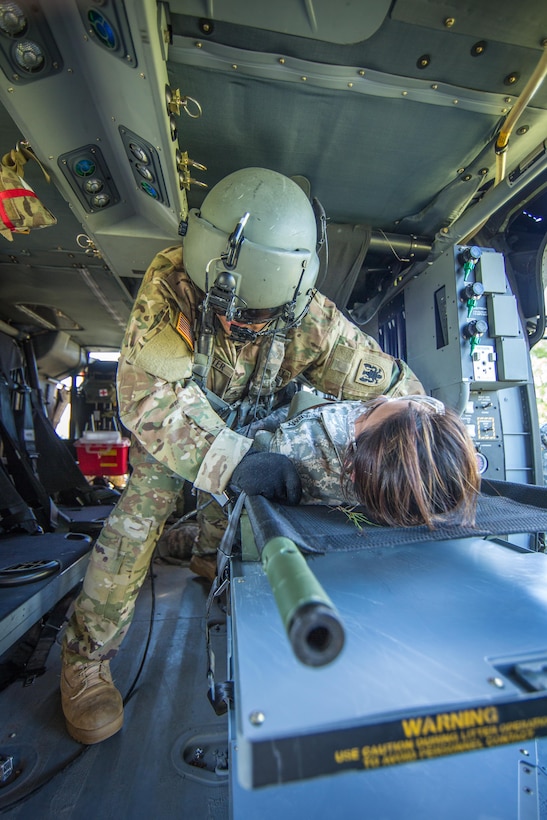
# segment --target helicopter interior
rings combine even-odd
[[[3,505],[0,511],[0,672],[18,672],[1,690],[0,811],[13,818],[90,816],[230,818],[331,817],[367,804],[370,818],[546,818],[545,682],[544,495],[518,495],[516,488],[543,489],[542,456],[529,351],[544,339],[547,266],[547,13],[540,1],[388,0],[276,0],[0,0],[0,357]],[[85,472],[76,443],[85,432],[117,432],[114,364],[95,361],[91,352],[117,353],[142,278],[155,253],[181,242],[188,213],[223,176],[244,167],[267,167],[291,177],[325,209],[326,232],[317,287],[389,353],[409,361],[430,394],[458,408],[474,438],[485,482],[511,484],[514,504],[531,505],[534,525],[518,506],[471,537],[467,531],[435,544],[400,541],[313,559],[313,567],[345,617],[349,655],[320,671],[293,659],[259,563],[235,558],[229,614],[216,603],[206,617],[207,590],[173,557],[155,563],[117,667],[131,720],[120,736],[85,752],[64,734],[57,693],[59,660],[55,652],[16,663],[30,632],[55,641],[101,526],[120,494],[117,487]],[[236,677],[235,707],[218,717],[206,699],[213,644],[218,676]],[[73,405],[68,437],[60,438],[52,421],[60,382],[68,379]],[[450,747],[448,727],[458,721],[480,721],[475,735]],[[402,739],[392,733],[399,702],[414,721]],[[259,534],[275,513],[250,504],[248,514]],[[352,657],[366,658],[370,649],[377,667],[352,667]],[[476,268],[481,289],[463,296]],[[145,671],[139,666],[143,643],[149,652]],[[429,737],[422,721],[435,712]],[[258,665],[264,644],[272,654]],[[370,691],[370,712],[361,712]]]

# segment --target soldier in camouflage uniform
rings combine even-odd
[[[224,179],[206,196],[200,212],[191,211],[182,250],[178,245],[157,255],[145,275],[125,333],[118,368],[118,402],[121,421],[132,433],[130,460],[132,471],[127,487],[98,538],[63,644],[62,704],[70,734],[82,743],[97,743],[118,731],[123,721],[122,699],[112,683],[109,665],[129,627],[137,595],[144,580],[156,542],[186,480],[201,492],[221,496],[254,442],[240,424],[272,409],[274,396],[300,375],[318,389],[336,398],[363,400],[382,394],[393,396],[422,393],[422,386],[405,363],[383,353],[378,343],[345,318],[332,302],[312,289],[318,272],[316,219],[308,199],[295,182],[266,169],[244,169]],[[286,456],[272,454],[271,468],[255,478],[253,491],[286,500],[294,469]],[[211,573],[222,514],[210,504],[191,566],[198,572]]]

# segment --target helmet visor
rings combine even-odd
[[[268,309],[236,309],[235,316],[235,321],[245,324],[261,324],[266,323],[278,318],[283,314],[284,306],[279,306],[279,307]]]
[[[285,250],[256,244],[245,237],[242,243],[236,267],[230,270],[236,281],[236,293],[239,298],[242,309],[272,310],[272,306],[290,303],[296,295],[294,291],[298,288],[305,301],[306,293],[314,285],[319,266],[315,250]],[[184,240],[184,263],[191,278],[203,291],[207,291],[224,269],[222,257],[226,250],[228,237],[208,222],[195,211],[190,211],[188,232]]]

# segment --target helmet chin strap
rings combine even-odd
[[[294,317],[293,309],[294,303],[287,303],[286,307],[286,313],[273,321],[260,331],[253,331],[248,327],[231,324],[230,331],[230,338],[236,341],[245,342],[254,342],[257,338],[273,336],[283,334],[287,331],[299,325],[307,313],[309,309],[312,299],[315,294],[315,289],[310,292],[309,298],[304,308],[298,316]],[[278,323],[284,320],[282,327],[278,327]]]
[[[247,327],[231,324],[230,329],[230,333],[229,338],[239,342],[252,342],[256,341],[257,337],[259,336],[259,332],[254,331]]]

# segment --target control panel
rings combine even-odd
[[[503,255],[489,249],[456,246],[438,259],[430,269],[405,290],[405,302],[407,322],[407,358],[425,383],[437,390],[461,382],[468,383],[471,389],[497,389],[527,382],[529,378],[528,346],[520,323],[516,299],[510,290],[506,275]],[[416,325],[416,332],[409,332],[409,322]]]
[[[477,457],[479,472],[492,478],[505,479],[505,463],[499,398],[497,392],[488,392],[482,393],[473,391],[465,405],[462,416],[464,422],[477,450]]]

